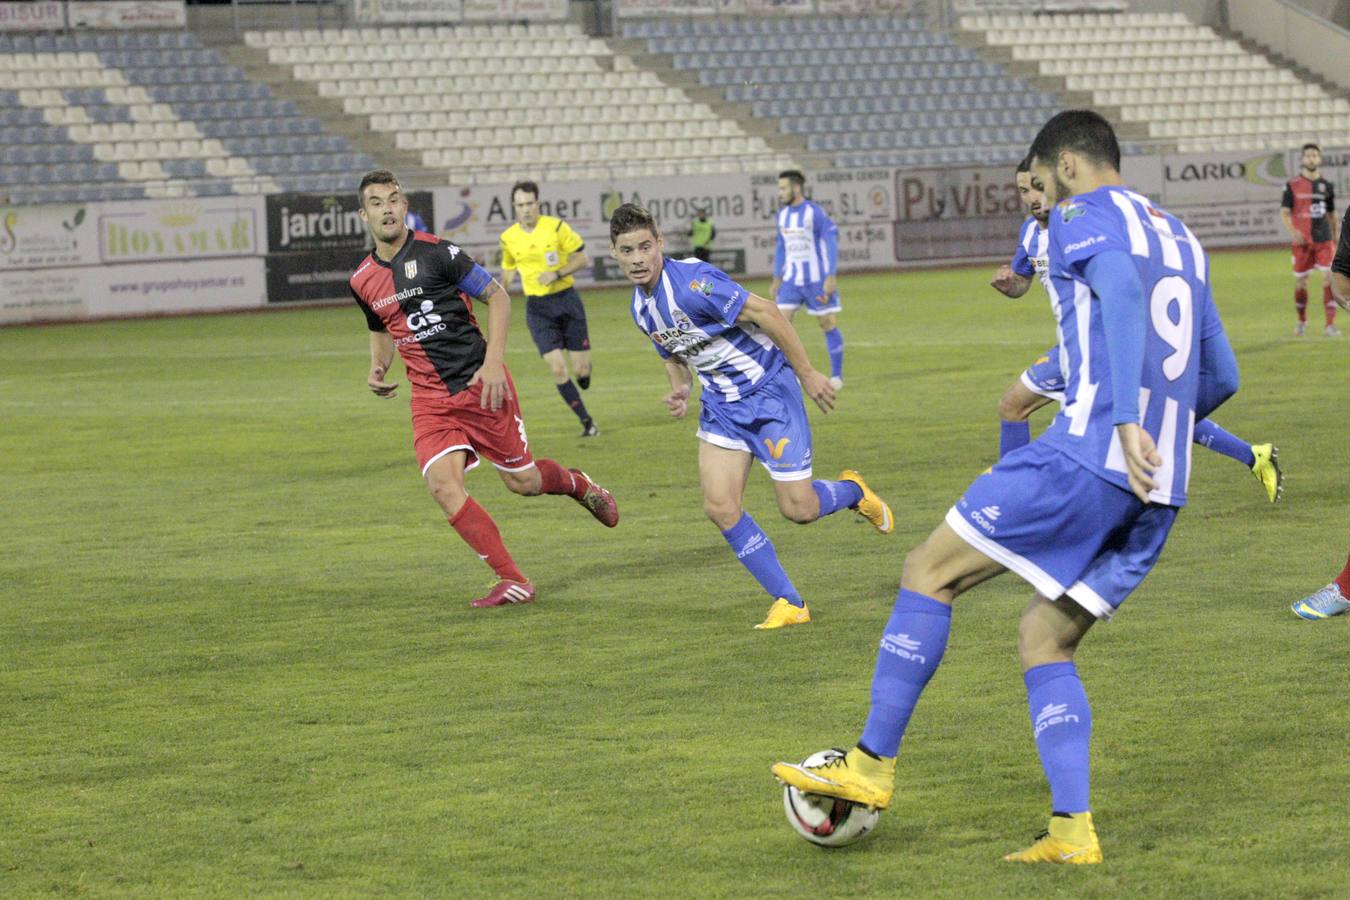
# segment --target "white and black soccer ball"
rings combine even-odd
[[[784,806],[788,822],[801,837],[814,844],[825,847],[841,847],[859,841],[873,830],[879,818],[879,811],[841,799],[802,792],[790,785],[785,785],[783,796]],[[801,765],[816,766],[844,756],[847,751],[834,748],[820,751],[807,758]]]

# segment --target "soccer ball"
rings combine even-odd
[[[804,793],[790,785],[784,785],[783,799],[787,820],[794,830],[805,840],[823,847],[840,847],[859,841],[873,830],[879,818],[879,811],[844,800],[821,795]],[[827,749],[815,753],[802,763],[806,766],[817,766],[845,755],[845,751],[840,749]]]

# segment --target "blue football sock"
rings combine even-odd
[[[1046,777],[1051,789],[1054,812],[1069,814],[1089,811],[1089,747],[1092,723],[1089,702],[1073,662],[1041,664],[1023,673],[1035,740]]]
[[[1249,468],[1255,463],[1255,457],[1249,444],[1207,419],[1196,422],[1193,440],[1200,445],[1241,462]]]
[[[773,545],[749,514],[745,513],[735,525],[722,533],[739,560],[750,572],[765,590],[774,598],[786,598],[793,606],[804,606],[803,602],[778,559]]]
[[[837,327],[823,333],[830,361],[832,376],[842,378],[842,374],[844,355],[844,340],[840,331]]]
[[[1011,452],[1031,442],[1029,421],[1013,421],[1001,420],[1000,429],[999,459]]]
[[[871,693],[872,705],[859,745],[878,757],[896,757],[903,734],[921,693],[937,668],[945,651],[951,622],[951,607],[925,595],[901,588],[883,636],[877,658]]]
[[[823,518],[841,509],[850,508],[860,502],[863,496],[862,489],[853,481],[835,481],[813,480],[812,485],[820,501],[820,510],[817,518]]]

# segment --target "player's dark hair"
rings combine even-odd
[[[1118,171],[1120,167],[1120,147],[1113,128],[1104,117],[1092,110],[1066,110],[1055,115],[1044,125],[1034,140],[1028,156],[1054,167],[1056,159],[1061,152],[1067,150],[1077,153],[1098,164],[1107,164]]]
[[[358,200],[364,203],[364,191],[366,187],[373,184],[382,185],[392,185],[402,190],[397,177],[389,170],[378,169],[365,173],[358,187]]]
[[[1030,171],[1032,157],[1028,155],[1021,160],[1018,164],[1015,171],[1017,174],[1026,173]]]
[[[804,187],[806,179],[803,173],[799,170],[794,169],[790,169],[779,172],[778,179],[787,179],[790,183],[799,187]]]
[[[1316,143],[1310,142],[1304,144],[1301,149],[1301,152],[1305,152],[1309,149],[1315,149],[1321,154],[1321,147]]]
[[[514,196],[517,191],[522,191],[531,194],[537,201],[540,193],[537,183],[529,180],[522,180],[516,182],[513,186],[510,195],[512,203],[514,203]]]
[[[615,209],[610,218],[610,225],[611,243],[617,243],[618,236],[643,229],[649,230],[655,236],[659,236],[659,231],[651,213],[643,207],[633,203],[624,203]]]

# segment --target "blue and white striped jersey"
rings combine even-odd
[[[1018,245],[1010,263],[1010,268],[1021,277],[1030,278],[1034,275],[1039,277],[1048,293],[1053,292],[1047,276],[1048,268],[1048,251],[1049,233],[1047,228],[1043,228],[1034,216],[1028,216],[1021,228]]]
[[[821,206],[810,199],[780,209],[777,221],[778,234],[775,255],[775,273],[786,283],[799,286],[819,284],[836,271],[838,250],[838,228]]]
[[[1186,500],[1201,372],[1200,342],[1222,333],[1223,327],[1212,299],[1206,253],[1189,228],[1174,216],[1154,207],[1146,197],[1122,187],[1110,185],[1073,198],[1052,211],[1049,227],[1049,273],[1061,344],[1067,361],[1066,405],[1040,440],[1051,442],[1096,474],[1128,490],[1124,456],[1115,431],[1109,353],[1125,351],[1121,337],[1106,334],[1097,290],[1087,281],[1086,268],[1092,258],[1108,250],[1130,253],[1143,288],[1144,347],[1138,404],[1142,427],[1153,437],[1163,462],[1154,477],[1159,487],[1149,496],[1153,502],[1182,507]]]
[[[716,267],[693,258],[682,260],[665,258],[655,293],[649,297],[641,287],[635,287],[631,313],[638,328],[651,339],[661,358],[678,357],[696,371],[703,386],[703,401],[717,400],[736,401],[754,391],[759,384],[777,372],[786,362],[782,351],[753,324],[735,324],[750,293]]]

